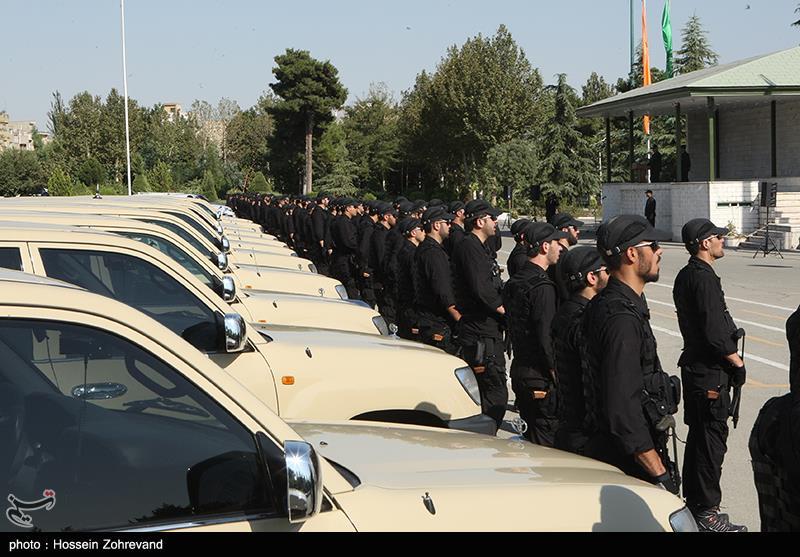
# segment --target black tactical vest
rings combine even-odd
[[[575,306],[575,311],[569,314],[559,312],[553,322],[553,341],[558,371],[559,421],[574,429],[580,429],[583,425],[586,413],[584,395],[582,358],[579,350],[580,342],[580,327],[586,306],[573,301],[567,300],[561,310]]]
[[[515,360],[521,362],[531,362],[533,358],[533,351],[537,348],[531,341],[531,332],[529,328],[531,306],[529,300],[533,290],[546,285],[553,285],[546,275],[537,275],[530,280],[511,281],[502,291],[503,304],[506,309],[506,317],[513,348]]]

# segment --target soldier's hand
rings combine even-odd
[[[667,491],[676,495],[679,495],[679,489],[673,480],[672,476],[668,473],[666,473],[656,478],[657,485]]]
[[[746,370],[745,366],[737,368],[733,368],[730,375],[731,383],[733,387],[741,387],[745,385],[746,381]]]

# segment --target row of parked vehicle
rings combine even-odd
[[[601,463],[514,440],[492,438],[493,421],[480,413],[480,395],[473,371],[459,358],[391,335],[379,314],[362,303],[348,300],[341,283],[317,274],[313,266],[253,224],[225,214],[225,209],[195,198],[141,194],[133,197],[0,199],[0,293],[0,486],[7,483],[9,507],[2,529],[79,530],[546,530],[685,531],[696,526],[680,499]],[[53,502],[28,511],[44,498]]]

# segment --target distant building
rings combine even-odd
[[[8,115],[4,112],[0,112],[0,151],[9,147],[10,141],[10,133],[8,127],[9,122]]]
[[[19,121],[15,122],[8,122],[7,126],[9,134],[8,148],[26,151],[29,150],[34,150],[34,135],[36,128],[35,122],[29,121]]]
[[[162,105],[164,110],[167,113],[169,122],[175,122],[179,118],[184,117],[181,105],[176,103],[166,103]]]

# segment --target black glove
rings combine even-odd
[[[668,472],[656,478],[656,484],[666,490],[675,495],[679,495],[679,488],[674,482],[672,477]]]
[[[732,387],[741,387],[745,385],[746,381],[746,369],[744,365],[739,368],[732,368],[730,375],[730,379]]]

